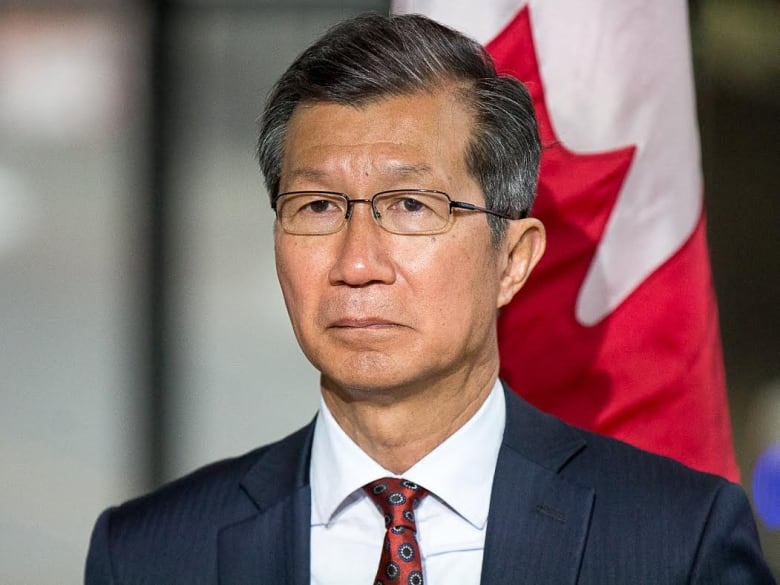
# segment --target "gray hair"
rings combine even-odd
[[[332,28],[298,57],[277,82],[269,95],[260,122],[258,156],[272,204],[278,197],[286,128],[295,109],[300,103],[327,102],[357,106],[385,97],[400,96],[447,87],[456,88],[459,96],[474,115],[474,130],[464,153],[467,170],[482,189],[488,209],[516,218],[527,217],[536,192],[541,147],[531,98],[522,83],[509,76],[498,74],[491,57],[481,45],[458,32],[419,15],[388,16],[371,14],[345,21]],[[499,243],[504,235],[505,219],[488,216],[494,243]]]

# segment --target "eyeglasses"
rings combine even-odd
[[[462,201],[452,201],[446,193],[436,190],[418,189],[380,191],[369,199],[350,199],[346,194],[326,191],[294,191],[280,194],[272,206],[282,229],[289,234],[300,235],[325,235],[335,233],[342,229],[350,218],[354,204],[365,203],[370,205],[375,222],[386,231],[401,235],[426,235],[442,233],[448,229],[452,220],[452,209],[458,209],[485,213],[508,220],[519,219]]]

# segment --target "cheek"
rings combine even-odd
[[[317,274],[318,266],[324,264],[310,251],[289,243],[280,244],[277,240],[275,254],[277,275],[287,308],[294,325],[298,319],[296,317],[305,315],[311,308],[313,297],[316,292],[319,275]]]
[[[474,241],[455,241],[451,243],[440,242],[434,253],[420,253],[415,257],[406,257],[401,272],[405,272],[416,303],[424,303],[429,317],[443,327],[449,329],[472,326],[481,318],[492,318],[498,292],[498,277],[494,250]]]

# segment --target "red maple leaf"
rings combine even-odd
[[[576,299],[633,158],[634,147],[593,154],[574,153],[568,150],[555,135],[546,106],[533,40],[528,9],[526,8],[487,46],[501,72],[512,75],[524,83],[533,97],[543,149],[540,179],[534,213],[546,225],[548,237],[547,251],[525,288],[502,314],[499,330],[503,379],[537,406],[583,428],[593,428],[609,397],[609,382],[593,370],[593,364],[607,326],[606,321],[591,327],[582,326],[574,317]]]
[[[547,252],[522,291],[503,311],[498,326],[502,378],[531,403],[577,426],[622,439],[640,447],[675,458],[689,465],[736,480],[739,476],[732,445],[715,301],[710,274],[703,216],[683,247],[645,279],[614,311],[594,326],[581,325],[575,317],[576,300],[637,149],[633,145],[602,153],[572,153],[556,137],[547,108],[534,45],[530,16],[527,6],[488,46],[499,70],[523,81],[533,97],[543,148],[540,179],[534,213],[547,227],[548,241]]]

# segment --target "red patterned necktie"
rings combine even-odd
[[[422,563],[417,540],[414,507],[428,494],[427,490],[405,479],[393,478],[382,478],[363,487],[383,514],[387,529],[379,565],[374,585],[423,585]]]

